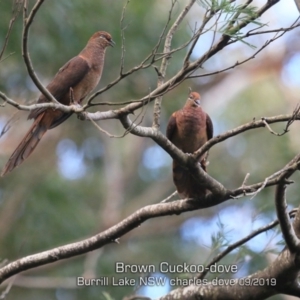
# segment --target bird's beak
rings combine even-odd
[[[196,103],[196,105],[201,106],[201,102],[199,98],[198,100],[193,101]]]
[[[112,40],[110,40],[109,43],[110,47],[111,45],[113,48],[116,43]]]

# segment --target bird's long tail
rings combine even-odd
[[[177,189],[178,194],[183,198],[200,198],[205,196],[207,192],[206,188],[199,183],[192,175],[189,171],[189,170],[183,167],[175,161],[173,161],[173,180],[175,185]],[[202,164],[203,169],[206,171],[205,169]]]
[[[49,128],[47,117],[45,119],[45,111],[37,117],[27,133],[18,146],[9,159],[2,171],[0,176],[4,176],[7,173],[11,172],[15,168],[21,164],[33,151],[36,147],[43,136]]]

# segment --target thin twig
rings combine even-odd
[[[131,132],[132,128],[126,129],[122,135],[118,136],[110,134],[110,133],[102,128],[93,120],[89,114],[85,114],[88,120],[90,120],[97,129],[102,132],[109,136],[111,138],[122,138]],[[141,117],[140,121],[135,125],[137,126],[142,123],[145,113],[143,113],[144,111],[144,107],[146,107],[147,108],[146,104],[145,106],[143,106],[141,112],[135,117],[134,122],[136,122],[137,121],[139,117]],[[146,112],[146,109],[145,110]]]
[[[121,135],[123,136],[118,136],[110,134],[110,133],[102,128],[92,119],[88,117],[89,119],[96,128],[100,131],[104,133],[109,137],[112,138],[120,138],[125,136],[125,134]]]
[[[190,75],[186,78],[197,78],[210,76],[222,73],[231,69],[233,69],[253,59],[263,50],[273,42],[279,38],[277,37],[275,38],[273,38],[265,42],[266,43],[262,46],[250,56],[247,58],[241,61],[238,61],[232,65],[228,67],[221,69],[220,70],[202,74],[196,75]],[[230,42],[227,44],[231,44],[231,42]]]
[[[171,27],[166,37],[165,42],[163,53],[168,53],[170,52],[172,40],[174,35],[178,28],[178,27],[192,7],[196,0],[190,0],[183,10],[179,15]],[[160,128],[160,120],[161,108],[162,96],[158,96],[160,97],[157,97],[154,104],[153,113],[153,122],[152,127],[157,130]],[[157,87],[159,87],[164,83],[168,62],[172,56],[168,55],[162,59],[161,65],[159,70],[159,74],[157,83]],[[171,10],[172,12],[175,2],[176,1],[172,1],[172,5]]]
[[[194,38],[190,48],[187,53],[184,59],[184,61],[183,65],[187,65],[189,63],[190,57],[200,37],[203,33],[203,31],[207,23],[210,21],[214,14],[211,10],[210,12],[207,16],[208,11],[204,14],[204,18],[200,27],[194,35]]]
[[[16,122],[19,119],[16,117],[17,113],[16,111],[9,119],[3,127],[0,134],[0,138],[11,128],[12,124]]]
[[[267,123],[264,117],[262,118],[261,118],[263,122],[270,132],[272,134],[278,136],[282,135],[278,133],[274,131],[273,131],[269,124]]]
[[[17,276],[16,276],[12,278],[9,282],[4,291],[0,294],[0,298],[1,300],[6,298],[6,297],[10,291],[12,287]]]
[[[4,44],[0,53],[0,61],[1,63],[4,59],[2,61],[2,57],[8,44],[9,38],[14,24],[21,10],[23,4],[23,0],[15,0],[13,4],[13,8],[12,17],[9,23],[9,25],[7,33],[5,37]]]
[[[259,120],[254,120],[250,122],[237,127],[234,129],[226,131],[225,133],[214,137],[207,142],[193,154],[194,158],[197,159],[199,158],[205,153],[213,146],[229,138],[237,135],[243,132],[254,129],[262,127],[265,127],[265,121],[269,124],[285,121],[289,122],[292,118],[295,120],[300,120],[300,116],[299,115],[295,115],[294,111],[293,114],[287,115],[282,115],[271,117],[265,117],[263,121],[263,119]]]
[[[204,271],[200,273],[197,277],[199,279],[203,279],[208,273],[210,269],[210,267],[218,262],[228,254],[232,251],[244,244],[258,235],[269,230],[273,228],[279,224],[279,220],[276,220],[264,226],[257,229],[250,234],[234,243],[230,245],[223,251],[216,256],[205,266]],[[289,212],[290,217],[294,216],[295,215],[295,211],[294,209]]]
[[[128,25],[125,26],[123,23],[124,23],[125,14],[127,7],[130,2],[130,0],[127,0],[123,8],[120,22],[121,34],[122,45],[121,48],[121,60],[120,71],[119,73],[122,78],[124,68],[125,54],[126,49],[125,46],[125,33],[124,33]]]
[[[178,194],[177,190],[176,192],[175,190],[173,193],[166,198],[159,202],[164,203],[169,202],[172,198]]]
[[[247,181],[250,176],[250,173],[247,173],[242,183],[242,187],[244,187],[245,186]]]
[[[163,37],[171,19],[169,14],[169,17],[159,37],[158,41],[149,54],[144,58],[140,64],[134,67],[128,71],[120,73],[122,75],[119,75],[116,79],[111,82],[105,87],[97,91],[89,97],[88,102],[87,100],[88,105],[92,105],[92,102],[94,98],[106,91],[115,85],[120,81],[126,77],[140,70],[149,68],[150,67],[156,62],[162,60],[165,56],[170,54],[165,54],[161,55],[157,58],[156,59],[157,51],[162,41]],[[149,64],[147,62],[150,60]],[[122,61],[121,64],[122,66]]]
[[[287,132],[289,131],[289,127],[296,121],[299,115],[300,110],[300,106],[298,103],[294,110],[291,118],[287,123],[285,128],[282,134],[282,135]]]
[[[276,29],[267,30],[261,31],[254,31],[256,30],[260,28],[261,28],[261,26],[257,28],[253,29],[249,31],[244,35],[239,38],[243,38],[242,39],[250,36],[263,34],[274,33],[283,32],[287,32],[292,30],[300,26],[300,23],[297,24],[298,20],[299,22],[300,17],[298,17],[292,24],[292,25],[288,27],[284,27]]]
[[[22,55],[29,75],[33,81],[34,83],[40,91],[49,101],[57,104],[59,103],[53,96],[43,85],[36,74],[33,67],[29,53],[28,48],[28,42],[29,30],[32,23],[36,14],[41,6],[45,0],[38,0],[33,7],[28,17],[27,16],[27,2],[26,0],[24,5],[23,12],[23,27],[22,50]]]

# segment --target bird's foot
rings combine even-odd
[[[81,112],[77,114],[77,118],[82,121],[86,120],[87,119],[86,114],[88,114],[84,111],[82,112]]]
[[[75,106],[79,108],[81,108],[82,107],[79,101],[76,100],[74,96],[74,92],[72,87],[70,87],[69,91],[70,101],[70,105]]]

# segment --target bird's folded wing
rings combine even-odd
[[[166,135],[169,140],[172,141],[172,138],[177,128],[176,117],[176,112],[172,114],[168,122],[167,128],[166,131]]]
[[[66,94],[70,92],[70,88],[76,86],[86,75],[89,72],[90,68],[86,60],[79,56],[76,56],[70,60],[61,68],[59,70],[52,81],[47,87],[48,91],[52,94],[57,101],[63,104],[68,105],[71,103],[63,103],[62,101]],[[46,110],[45,108],[40,108],[32,110],[28,117],[28,119],[36,118],[39,114]],[[41,95],[38,100],[38,103],[48,102],[47,98],[43,95]]]
[[[206,128],[207,136],[207,140],[210,140],[213,136],[213,124],[211,119],[207,113],[206,116]]]

